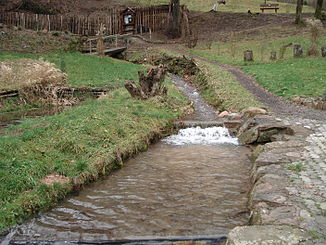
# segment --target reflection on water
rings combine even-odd
[[[69,199],[56,208],[27,224],[20,231],[20,235],[15,236],[16,240],[104,240],[116,238],[129,238],[155,236],[178,236],[219,235],[225,234],[235,226],[245,224],[247,220],[247,215],[236,215],[246,210],[249,164],[247,157],[248,148],[231,145],[208,146],[204,145],[172,146],[161,142],[150,147],[148,151],[128,161],[125,166],[102,181],[91,185],[76,196]]]

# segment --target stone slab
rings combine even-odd
[[[229,233],[228,238],[227,245],[297,245],[301,242],[307,240],[309,236],[308,234],[300,229],[289,226],[267,225],[262,226],[244,226],[235,228]]]

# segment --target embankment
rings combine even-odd
[[[97,179],[123,164],[123,160],[138,152],[146,149],[150,142],[170,132],[173,128],[173,120],[179,118],[189,106],[183,95],[170,84],[167,98],[156,98],[146,101],[132,99],[124,89],[119,89],[96,101],[86,101],[79,106],[65,111],[58,115],[48,117],[25,120],[20,124],[1,131],[0,144],[1,173],[0,192],[1,196],[0,221],[0,227],[1,231],[30,217],[42,210],[46,210],[73,191],[78,190],[84,185]]]

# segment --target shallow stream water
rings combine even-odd
[[[107,179],[89,186],[78,195],[69,199],[57,207],[26,225],[15,239],[24,240],[34,239],[49,240],[105,240],[121,238],[176,236],[217,235],[225,235],[233,227],[247,223],[247,216],[242,214],[246,210],[249,164],[247,156],[248,148],[231,145],[190,145],[176,146],[160,142],[151,146],[148,151],[143,153],[127,162],[126,166],[110,175]]]
[[[16,232],[15,240],[36,240],[49,241],[70,240],[86,241],[120,239],[129,239],[149,237],[211,236],[226,235],[233,227],[246,224],[248,220],[246,204],[249,181],[249,170],[250,164],[248,159],[249,149],[238,145],[236,139],[229,136],[227,129],[216,127],[207,129],[195,128],[181,130],[178,135],[168,137],[153,145],[145,152],[126,162],[125,166],[109,175],[106,179],[88,186],[77,195],[70,198],[50,211],[19,227]],[[210,106],[206,105],[195,89],[188,85],[178,78],[172,78],[189,97],[193,99],[196,112],[192,119],[215,120],[214,110]]]

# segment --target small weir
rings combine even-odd
[[[70,198],[48,212],[19,227],[14,237],[14,241],[111,241],[106,244],[126,244],[118,241],[128,241],[132,244],[156,244],[161,241],[172,242],[183,240],[204,241],[214,240],[216,242],[206,244],[218,244],[233,227],[246,224],[248,220],[247,207],[247,192],[249,184],[249,149],[238,145],[237,139],[230,136],[226,128],[218,127],[203,128],[196,127],[180,130],[178,134],[170,136],[155,144],[151,145],[147,151],[126,162],[125,166],[104,179],[87,187],[77,195]],[[190,120],[216,120],[213,108],[207,105],[194,88],[187,84],[180,78],[172,76],[177,85],[194,101],[196,112]]]

